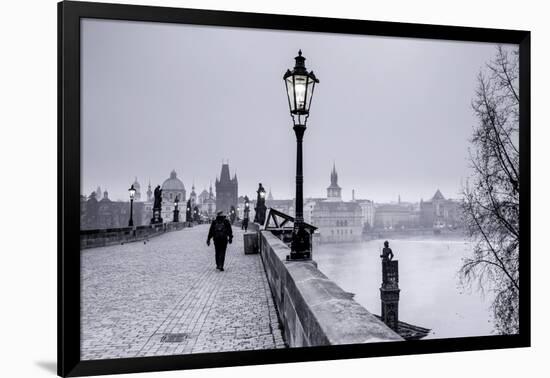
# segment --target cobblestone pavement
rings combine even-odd
[[[85,360],[244,350],[281,348],[285,347],[271,294],[259,255],[243,255],[243,232],[234,228],[234,242],[228,246],[225,264],[225,272],[219,272],[215,267],[213,243],[209,248],[205,243],[209,225],[200,225],[195,227],[167,233],[149,240],[146,244],[138,242],[121,245],[81,250],[81,282],[82,292],[81,315],[81,359]],[[172,342],[168,334],[178,334],[176,342]]]

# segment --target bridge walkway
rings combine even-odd
[[[194,227],[167,233],[151,239],[147,243],[140,242],[81,250],[81,358],[84,360],[230,351],[285,348],[272,297],[259,255],[243,255],[243,232],[234,227],[234,242],[228,246],[224,273],[215,269],[214,248],[205,244],[208,225],[199,225]]]

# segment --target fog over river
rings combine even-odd
[[[463,288],[459,280],[458,271],[461,265],[462,258],[471,254],[471,244],[463,240],[449,240],[434,237],[433,239],[415,238],[404,240],[390,240],[390,245],[399,263],[399,284],[400,288],[399,319],[406,322],[433,330],[426,338],[439,338],[490,335],[493,329],[490,306],[493,293]],[[355,294],[355,300],[375,314],[380,314],[381,259],[379,257],[384,240],[374,240],[358,243],[323,244],[314,246],[313,259],[317,261],[320,270],[344,289]]]

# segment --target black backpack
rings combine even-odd
[[[226,230],[225,222],[223,220],[221,221],[215,221],[214,226],[213,235],[214,239],[218,240],[223,239],[227,237]]]

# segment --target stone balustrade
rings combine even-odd
[[[317,268],[317,264],[313,261],[287,261],[286,257],[290,252],[289,247],[268,231],[260,231],[260,251],[267,277],[283,328],[285,339],[289,347],[297,347],[393,341],[403,340],[401,337],[353,299],[353,295],[345,291],[328,278]]]
[[[80,248],[82,249],[100,247],[144,240],[168,232],[182,229],[191,226],[191,224],[187,222],[172,222],[160,224],[132,227],[101,229],[80,230]]]

